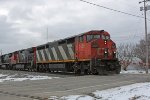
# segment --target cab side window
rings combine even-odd
[[[79,36],[79,42],[84,42],[84,36]]]
[[[91,41],[93,37],[93,35],[87,35],[87,42]]]

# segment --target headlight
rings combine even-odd
[[[104,44],[107,44],[107,41],[105,41]]]

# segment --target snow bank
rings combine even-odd
[[[91,96],[87,95],[76,95],[64,96],[60,98],[59,98],[55,96],[49,98],[49,100],[150,100],[150,82],[146,82],[148,83],[139,83],[125,86],[109,89],[101,91],[98,91],[91,93]]]
[[[12,75],[8,75],[0,74],[0,82],[13,81],[18,81],[31,80],[40,80],[49,79],[58,78],[60,77],[56,77],[42,76],[37,75],[39,76],[37,76],[25,74],[21,75],[16,74]]]

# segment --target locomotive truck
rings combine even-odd
[[[111,72],[118,74],[120,73],[121,69],[121,65],[120,65],[118,60],[116,57],[116,43],[111,40],[110,35],[109,33],[103,30],[94,30],[87,32],[67,38],[58,40],[58,41],[49,42],[45,44],[34,47],[29,48],[20,50],[7,54],[1,55],[0,58],[0,68],[4,69],[17,70],[22,70],[44,72],[48,71],[51,72],[59,71],[68,72],[73,72],[76,74],[107,74]]]

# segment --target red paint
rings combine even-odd
[[[16,64],[18,61],[18,54],[19,53],[15,52],[11,54],[13,55],[10,56],[10,63],[12,64]]]
[[[36,47],[33,47],[34,55],[33,59],[34,58],[33,60],[35,65],[36,63]]]

